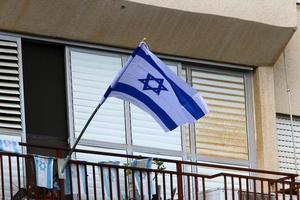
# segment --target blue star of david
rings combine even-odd
[[[46,169],[46,165],[44,161],[40,161],[39,166],[40,170],[43,171]]]
[[[163,90],[168,91],[166,87],[163,84],[164,79],[159,78],[155,78],[155,77],[148,73],[146,78],[144,79],[137,79],[144,84],[143,89],[144,90],[151,90],[157,94],[158,95],[160,95],[160,92]],[[158,86],[156,87],[154,87],[150,85],[155,84]]]

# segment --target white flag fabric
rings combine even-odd
[[[37,186],[46,188],[51,189],[53,188],[53,158],[36,155],[34,157],[35,164],[36,178],[36,180]]]
[[[117,180],[117,172],[118,168],[114,168],[102,167],[102,172],[100,167],[99,166],[99,173],[102,174],[102,177],[104,189],[105,199],[112,199],[110,200],[118,199],[118,193],[117,189],[118,185]],[[103,162],[99,162],[99,164],[116,165],[120,165],[120,162],[118,161],[105,161]],[[111,197],[110,191],[111,191],[113,195],[113,199],[109,198]],[[110,187],[111,184],[111,188]],[[111,183],[110,182],[111,180]]]
[[[129,101],[130,102],[147,112],[159,123],[166,132],[170,131],[183,124],[188,123],[192,123],[204,116],[208,112],[208,108],[200,94],[168,68],[162,61],[149,50],[146,44],[142,42],[134,51],[124,67],[119,72],[107,90],[102,99],[103,103],[107,97],[114,97]]]
[[[0,151],[9,152],[21,154],[22,153],[21,148],[18,143],[17,141],[3,140],[0,139]]]
[[[148,179],[147,175],[149,175],[145,172],[146,171],[142,172],[142,177],[140,175],[141,175],[140,171],[134,171],[135,184],[138,194],[141,195],[141,181],[140,179],[142,178],[142,184],[143,182],[142,188],[143,186],[144,192],[144,194],[148,194],[148,191],[144,191],[147,190],[148,190],[148,184],[150,184],[150,194],[153,194],[153,180],[152,175],[153,174],[149,173],[150,178],[149,176],[150,183],[148,183]],[[144,168],[151,169],[152,167],[152,163],[153,159],[151,158],[146,158],[148,159],[133,160],[132,162],[132,166],[135,167],[140,168]]]
[[[68,166],[65,169],[66,173],[65,186],[65,193],[66,195],[70,195],[74,194],[75,195],[79,194],[79,190],[80,189],[80,193],[81,195],[85,195],[87,191],[86,190],[86,175],[85,166],[80,164],[76,165],[77,164],[71,164],[71,173]],[[72,188],[71,190],[71,186],[70,182],[72,182]],[[78,172],[77,171],[77,165],[78,167]],[[79,187],[79,189],[78,190],[78,185]],[[79,172],[79,175],[78,173]]]

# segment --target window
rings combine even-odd
[[[129,103],[118,99],[109,98],[98,111],[79,144],[85,146],[94,146],[94,148],[106,148],[120,150],[125,150],[128,154],[141,153],[180,157],[209,161],[220,160],[230,163],[237,161],[243,165],[248,165],[250,160],[249,151],[250,146],[255,149],[254,145],[248,145],[248,141],[254,140],[251,125],[246,121],[251,116],[247,112],[251,108],[251,89],[249,78],[251,73],[247,71],[227,70],[205,65],[194,65],[166,60],[167,64],[172,70],[192,84],[194,88],[200,92],[209,105],[211,111],[208,116],[189,126],[180,127],[166,134],[150,116],[140,109]],[[69,100],[70,108],[69,112],[71,121],[70,126],[72,130],[70,140],[74,141],[107,88],[118,71],[126,61],[128,55],[124,54],[75,48],[67,48],[67,65]]]
[[[278,149],[278,155],[279,167],[281,170],[290,172],[294,173],[298,172],[299,174],[300,165],[299,161],[300,153],[299,148],[300,150],[300,119],[298,118],[294,118],[293,121],[293,129],[294,135],[293,137],[291,122],[289,116],[281,115],[277,115],[277,127]]]

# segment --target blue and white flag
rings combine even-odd
[[[21,154],[22,150],[21,152],[21,147],[19,145],[17,141],[3,140],[0,139],[0,151],[9,152]]]
[[[80,193],[81,195],[85,195],[86,193],[86,177],[85,166],[80,164],[76,165],[77,164],[71,164],[71,173],[68,166],[67,166],[65,170],[66,174],[65,185],[65,193],[66,195],[75,194],[79,194],[79,190],[80,188]],[[71,186],[70,182],[72,182],[72,188],[71,190]],[[78,167],[79,174],[78,175],[77,168]]]
[[[136,189],[139,195],[141,195],[141,187],[142,187],[143,187],[145,195],[146,194],[149,192],[145,190],[148,190],[148,180],[147,182],[148,176],[147,178],[148,174],[144,171],[143,173],[142,171],[142,177],[140,176],[141,175],[140,171],[134,171],[134,176]],[[132,162],[132,166],[135,167],[140,168],[144,168],[151,169],[152,167],[152,158],[146,158],[148,159],[133,160]],[[150,193],[153,194],[153,180],[152,175],[153,174],[149,173],[150,187]],[[143,185],[141,186],[141,182],[141,177]]]
[[[53,158],[35,155],[34,158],[35,163],[36,179],[37,186],[46,188],[51,189],[53,188]]]
[[[113,200],[115,199],[119,199],[117,193],[118,195],[117,186],[118,188],[117,177],[117,172],[118,168],[113,168],[103,167],[101,173],[101,169],[99,166],[99,170],[100,175],[102,173],[103,184],[104,188],[105,199],[109,199]],[[103,162],[98,162],[101,164],[114,165],[118,165],[121,163],[118,161],[105,161]],[[110,191],[111,191],[113,195],[113,199],[111,199]],[[110,190],[110,186],[111,184],[111,189]],[[110,182],[111,180],[111,183]]]
[[[107,90],[102,99],[103,103],[107,97],[114,97],[129,101],[130,102],[147,112],[159,123],[166,132],[170,131],[183,124],[194,122],[208,113],[208,108],[200,94],[168,68],[162,61],[149,50],[146,44],[142,42],[134,51],[124,67],[119,72]]]

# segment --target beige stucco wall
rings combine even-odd
[[[256,156],[257,168],[262,169],[274,170],[276,171],[279,169],[278,164],[277,138],[276,125],[275,103],[274,80],[274,69],[271,67],[257,67],[254,71],[253,79],[254,85],[255,118]]]
[[[188,11],[191,12],[211,14],[241,19],[263,23],[270,24],[277,26],[290,27],[294,27],[296,23],[296,17],[295,19],[296,12],[295,1],[291,0],[284,1],[282,0],[272,0],[270,3],[270,0],[252,0],[248,1],[234,0],[200,0],[202,1],[194,0],[132,0],[128,0],[130,1],[152,5],[169,8]]]
[[[276,109],[276,113],[289,114],[289,109],[286,79],[291,92],[292,113],[295,115],[300,116],[300,32],[299,27],[285,49],[286,63],[286,70],[287,80],[285,74],[285,69],[283,55],[281,55],[275,65],[274,70],[275,91]],[[298,28],[300,25],[300,5],[299,4],[297,8]]]

